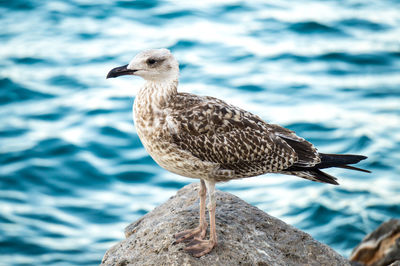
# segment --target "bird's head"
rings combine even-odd
[[[157,81],[174,80],[178,78],[179,72],[179,65],[177,61],[173,56],[171,52],[167,49],[163,48],[164,49],[156,49],[146,50],[141,52],[134,57],[129,64],[119,67],[114,68],[108,73],[107,78],[113,78],[124,75],[134,75],[139,76],[149,81]]]

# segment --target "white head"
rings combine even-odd
[[[124,66],[118,67],[113,69],[108,73],[107,78],[112,78],[117,77],[123,75],[135,75],[140,76],[146,80],[151,81],[162,81],[177,80],[179,73],[179,65],[177,61],[168,49],[162,48],[164,49],[156,49],[146,50],[141,52],[134,57],[129,64]]]

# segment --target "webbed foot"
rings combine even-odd
[[[217,244],[216,241],[210,240],[204,240],[196,238],[195,238],[190,242],[189,242],[184,250],[188,252],[190,254],[195,257],[200,257],[209,253],[216,245]]]
[[[207,225],[206,223],[201,226],[196,227],[196,228],[180,232],[174,235],[175,239],[175,243],[179,243],[188,241],[194,239],[194,238],[199,239],[204,239],[205,235],[206,235]]]

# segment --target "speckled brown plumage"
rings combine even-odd
[[[188,151],[194,156],[201,160],[216,163],[215,171],[209,173],[209,177],[219,181],[226,181],[230,179],[249,177],[258,175],[268,172],[281,172],[297,162],[308,165],[316,165],[320,160],[318,154],[312,144],[297,136],[291,131],[276,125],[268,124],[255,115],[212,97],[202,97],[186,93],[178,93],[169,105],[171,118],[177,126],[177,131],[172,134],[172,145],[176,145],[180,149]],[[289,145],[282,136],[295,141],[304,149],[308,151],[307,156],[299,157],[294,148]]]

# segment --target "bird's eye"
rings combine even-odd
[[[154,65],[152,64],[156,63],[156,60],[151,58],[147,60],[147,63],[150,65]]]

